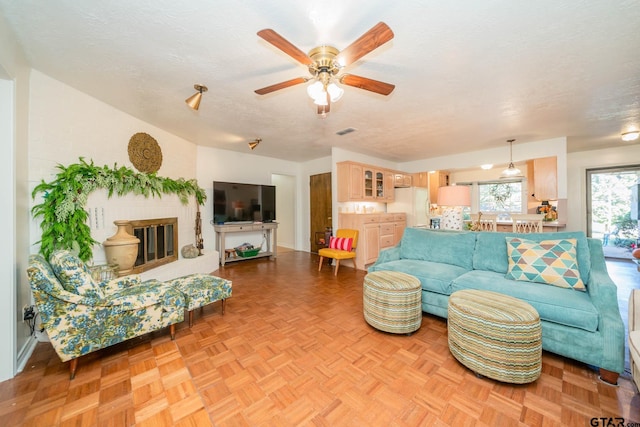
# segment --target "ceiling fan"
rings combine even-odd
[[[255,90],[257,94],[262,95],[286,88],[313,80],[317,81],[307,88],[308,94],[314,99],[314,103],[318,106],[318,114],[325,114],[329,112],[331,102],[335,102],[341,97],[343,90],[336,85],[334,80],[342,84],[355,87],[387,96],[394,90],[395,85],[351,74],[338,75],[341,69],[353,63],[362,57],[395,37],[393,32],[385,23],[380,22],[365,33],[345,49],[340,51],[334,47],[324,45],[313,48],[306,54],[273,30],[267,29],[259,31],[257,35],[307,67],[312,77],[299,77]]]

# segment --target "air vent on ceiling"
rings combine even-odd
[[[349,127],[351,128],[346,128],[335,133],[338,135],[342,136],[352,132],[357,131],[355,130],[357,129]]]

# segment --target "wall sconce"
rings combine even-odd
[[[262,140],[261,138],[256,138],[256,139],[248,143],[249,146],[251,150],[254,150],[259,144]]]
[[[185,100],[186,104],[191,108],[194,110],[198,110],[199,108],[200,102],[202,98],[202,93],[208,91],[208,89],[205,85],[195,84],[194,87],[198,92],[197,92],[193,95]]]

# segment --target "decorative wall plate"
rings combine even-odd
[[[146,173],[154,173],[158,171],[162,163],[162,154],[161,149],[157,142],[153,137],[146,133],[141,132],[133,135],[130,140],[128,146],[128,154],[131,162],[138,171]]]

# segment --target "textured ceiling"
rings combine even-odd
[[[21,44],[32,67],[139,118],[200,145],[248,153],[247,143],[258,136],[264,140],[252,153],[299,162],[329,155],[332,146],[400,162],[501,146],[510,137],[518,143],[567,136],[569,152],[620,145],[620,133],[640,125],[640,4],[636,0],[580,1],[537,0],[378,1],[350,0],[314,2],[295,0],[192,1],[0,0],[0,11]],[[302,84],[260,97],[253,90],[308,74],[306,68],[256,35],[259,30],[270,27],[305,52],[323,43],[343,49],[381,20],[395,32],[395,38],[348,67],[345,71],[397,85],[395,91],[387,97],[348,86],[326,119],[320,119]],[[183,100],[194,93],[195,82],[209,86],[197,113],[187,108]],[[350,126],[358,130],[341,137],[335,133]]]

